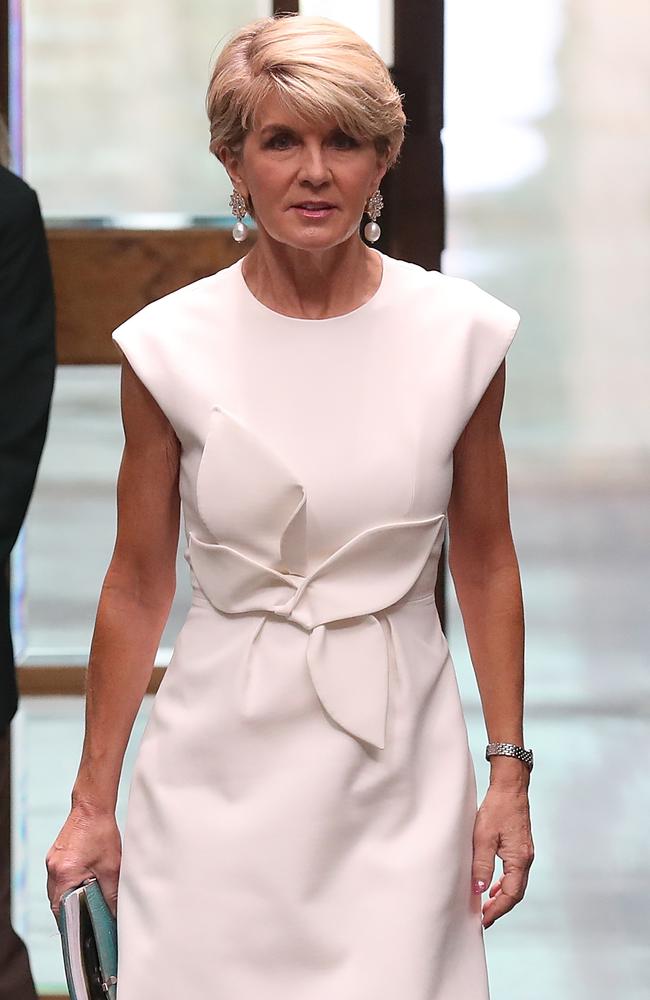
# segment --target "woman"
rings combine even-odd
[[[126,444],[118,480],[118,537],[98,608],[88,685],[86,738],[69,817],[47,856],[49,898],[55,914],[62,890],[95,874],[118,915],[118,1000],[295,1000],[395,1000],[480,1000],[489,996],[482,931],[522,898],[533,853],[527,795],[530,760],[522,735],[523,618],[518,570],[508,519],[506,473],[499,423],[504,389],[504,360],[520,314],[467,279],[430,272],[364,245],[358,234],[364,208],[379,216],[381,179],[398,158],[405,121],[400,99],[380,58],[358,35],[328,19],[292,16],[257,20],[233,36],[216,61],[208,90],[211,148],[232,179],[236,240],[246,236],[245,208],[255,217],[259,234],[255,247],[235,264],[149,304],[112,333],[123,354],[122,405]],[[491,785],[477,814],[475,778],[453,665],[433,600],[437,568],[447,519],[450,563],[470,642],[491,742],[505,741],[490,758]],[[192,603],[155,700],[134,767],[121,860],[114,808],[123,754],[173,599],[180,504],[184,512]],[[492,878],[496,851],[505,865],[482,911],[480,895]]]

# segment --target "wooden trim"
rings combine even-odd
[[[273,14],[286,13],[300,13],[300,5],[299,0],[274,0],[273,7]]]
[[[9,126],[9,0],[0,0],[0,113],[4,119],[5,123]]]
[[[254,245],[257,232],[251,227],[245,248],[233,240],[230,225],[219,227],[197,227],[169,230],[139,230],[96,228],[48,228],[47,235],[56,298],[57,360],[59,364],[115,364],[120,362],[120,352],[111,340],[111,331],[150,302],[194,281],[212,274],[233,263]]]
[[[54,664],[50,666],[16,666],[19,693],[21,697],[40,696],[85,696],[86,691],[87,667],[67,666],[63,664]],[[147,687],[146,694],[156,694],[163,676],[167,667],[154,667],[151,678]]]
[[[439,269],[445,236],[443,165],[441,134],[443,122],[443,80],[444,0],[394,0],[394,65],[391,72],[394,82],[404,97],[404,108],[407,118],[405,140],[399,163],[386,177],[382,185],[385,203],[381,224],[383,233],[385,228],[387,252],[396,257],[417,263],[428,269]]]

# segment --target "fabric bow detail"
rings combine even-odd
[[[306,661],[317,695],[329,715],[345,730],[379,748],[384,748],[388,704],[389,642],[377,614],[402,598],[416,582],[437,540],[441,544],[445,513],[419,520],[381,524],[364,530],[346,542],[307,575],[300,572],[305,563],[305,490],[288,468],[243,425],[217,406],[211,410],[210,426],[197,478],[198,511],[212,538],[220,541],[203,541],[190,532],[188,558],[203,592],[213,606],[225,613],[254,612],[279,615],[303,628],[308,634]]]

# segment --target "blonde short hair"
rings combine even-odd
[[[210,152],[220,159],[219,151],[223,145],[238,156],[248,129],[254,127],[257,108],[268,95],[277,96],[303,121],[333,118],[342,130],[359,140],[371,140],[381,155],[386,155],[388,170],[397,162],[403,141],[406,118],[402,105],[402,96],[397,89],[383,60],[367,42],[347,26],[325,17],[294,14],[284,14],[256,19],[237,31],[220,51],[212,70],[206,97],[206,109],[210,126]]]

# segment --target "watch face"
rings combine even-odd
[[[90,1000],[105,1000],[106,995],[102,987],[102,978],[98,954],[92,924],[86,902],[85,894],[82,893],[80,899],[80,935],[84,969]]]

